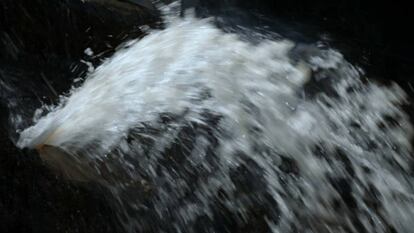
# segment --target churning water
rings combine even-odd
[[[348,63],[338,51],[311,46],[298,46],[292,41],[267,38],[256,44],[243,40],[236,34],[226,33],[217,28],[207,19],[199,19],[189,16],[182,18],[167,15],[165,30],[152,30],[142,39],[129,42],[111,58],[91,72],[81,87],[75,89],[46,115],[35,120],[35,124],[22,132],[18,143],[19,147],[38,147],[46,160],[62,160],[60,167],[71,178],[99,182],[111,191],[114,209],[126,230],[132,232],[410,232],[414,227],[414,179],[410,172],[412,160],[410,139],[413,130],[407,115],[400,107],[407,100],[404,92],[397,84],[385,86],[367,80],[361,70]]]

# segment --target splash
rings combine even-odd
[[[18,145],[22,147],[54,147],[43,155],[64,167],[73,162],[77,168],[75,172],[102,183],[111,190],[119,217],[128,232],[391,232],[409,232],[413,227],[414,207],[411,147],[412,126],[401,107],[407,97],[398,85],[383,86],[366,80],[362,72],[347,62],[338,51],[330,49],[319,49],[310,45],[303,48],[288,40],[263,39],[258,45],[241,39],[238,35],[221,31],[208,19],[198,19],[194,17],[177,18],[170,15],[166,19],[166,29],[150,31],[146,37],[129,43],[92,72],[81,87],[76,89],[57,107],[21,133]]]

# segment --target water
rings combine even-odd
[[[81,87],[75,89],[56,106],[47,108],[49,114],[36,113],[34,125],[21,132],[18,147],[39,148],[43,158],[73,180],[99,182],[113,194],[109,199],[127,232],[408,232],[414,227],[414,206],[411,147],[410,141],[413,130],[408,116],[401,108],[407,97],[403,90],[395,84],[385,86],[366,79],[362,70],[348,63],[338,51],[311,45],[299,45],[292,41],[272,38],[263,33],[259,43],[253,43],[237,34],[223,32],[207,19],[198,19],[191,16],[180,18],[174,16],[177,5],[164,6],[166,29],[150,31],[147,36],[139,40],[127,42],[117,53],[91,72]]]

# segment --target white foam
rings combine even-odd
[[[269,191],[279,203],[282,217],[279,224],[272,224],[277,220],[267,219],[276,232],[288,232],[288,222],[295,218],[291,213],[297,208],[292,196],[280,194],[288,192],[278,182],[278,153],[296,160],[301,171],[301,178],[287,188],[297,190],[299,186],[306,189],[306,195],[292,190],[305,203],[300,208],[305,216],[322,216],[331,213],[334,221],[348,221],[332,213],[330,207],[322,204],[321,200],[329,201],[330,195],[336,195],[326,178],[326,174],[349,176],[343,166],[335,161],[331,164],[317,157],[313,147],[321,142],[329,153],[339,147],[352,162],[359,183],[355,184],[355,190],[363,190],[364,185],[371,182],[382,188],[381,192],[385,194],[394,189],[412,194],[413,178],[405,176],[411,150],[410,141],[412,129],[407,116],[398,105],[405,100],[405,93],[396,85],[387,87],[372,83],[364,84],[360,81],[360,72],[344,60],[340,53],[332,50],[321,51],[310,59],[293,64],[288,55],[295,44],[291,41],[280,41],[264,40],[256,46],[241,40],[236,35],[223,33],[207,20],[186,17],[185,19],[170,18],[166,29],[153,31],[141,40],[131,42],[91,73],[82,86],[75,90],[63,104],[22,132],[18,145],[22,147],[34,147],[40,144],[52,145],[70,151],[80,151],[93,144],[93,158],[106,155],[108,151],[121,147],[122,153],[141,150],[142,145],[122,144],[127,134],[144,122],[160,128],[158,121],[160,113],[184,115],[184,122],[208,122],[201,114],[207,110],[222,117],[214,135],[221,143],[217,150],[220,160],[220,170],[204,184],[203,188],[195,191],[203,208],[190,203],[176,212],[188,221],[203,213],[209,213],[206,203],[222,184],[227,184],[228,190],[235,189],[227,171],[241,162],[236,152],[241,151],[261,167],[265,173]],[[320,92],[316,98],[302,98],[300,94],[310,78],[310,70],[326,72],[338,97],[333,97]],[[153,170],[161,151],[170,146],[182,123],[177,123],[174,129],[155,137],[154,147],[148,155],[147,173],[156,174]],[[209,168],[203,160],[204,143],[201,136],[191,157],[194,163],[202,164]],[[398,115],[400,126],[381,128],[377,124],[383,122],[386,115],[393,116]],[[385,216],[392,216],[397,208],[408,216],[413,213],[399,208],[395,202],[388,201]],[[162,205],[173,199],[174,195],[160,188],[159,199],[160,216]],[[393,220],[399,230],[406,232],[411,227],[410,218]],[[375,179],[361,172],[362,165],[373,170]],[[361,206],[365,205],[362,201],[362,192],[354,190],[353,194]],[[254,151],[256,144],[268,149],[275,154]],[[393,159],[402,166],[397,168],[389,164],[388,159]],[[360,129],[354,129],[350,126],[352,122],[359,123]],[[260,130],[259,134],[252,133],[252,127]],[[370,232],[376,232],[374,228],[366,226]],[[182,186],[172,180],[170,185]],[[372,141],[376,144],[375,148],[370,146]],[[350,87],[354,88],[355,92],[349,92]],[[207,91],[209,97],[204,96]]]

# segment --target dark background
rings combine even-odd
[[[41,102],[52,103],[58,98],[57,93],[62,93],[68,90],[74,78],[84,75],[86,67],[79,59],[83,59],[98,64],[102,57],[109,56],[122,41],[144,35],[137,26],[144,24],[160,27],[157,23],[157,13],[132,5],[128,5],[129,9],[82,2],[78,0],[1,0],[0,4],[0,227],[3,232],[117,232],[119,229],[114,217],[97,187],[70,183],[51,173],[42,163],[34,151],[21,151],[15,148],[12,142],[16,137],[15,129],[10,125],[9,113],[20,113],[28,119]],[[185,0],[185,6],[196,6],[200,15],[220,15],[238,12],[241,22],[245,15],[262,15],[255,22],[260,25],[262,18],[279,21],[291,26],[292,30],[283,28],[281,34],[294,35],[291,31],[300,30],[312,41],[323,38],[332,46],[340,49],[350,61],[361,66],[367,71],[369,76],[384,80],[393,80],[399,82],[412,97],[411,78],[414,70],[412,24],[411,12],[414,9],[407,4],[378,1],[374,3],[355,0],[315,0],[311,1],[299,0],[280,1],[276,0],[239,0],[217,1],[213,0],[201,1]],[[83,53],[88,46],[97,54],[102,53],[100,58],[88,57]],[[21,122],[20,127],[26,127],[31,122]]]
[[[400,2],[381,1],[345,0],[330,1],[326,0],[291,0],[287,1],[273,0],[227,0],[223,1],[207,0],[185,0],[190,5],[206,6],[210,11],[219,12],[234,6],[253,12],[288,22],[293,26],[300,24],[316,30],[307,34],[328,34],[331,42],[353,62],[359,64],[371,73],[375,73],[389,79],[401,81],[410,81],[409,77],[414,70],[414,59],[412,55],[414,51],[413,41],[414,37],[412,32],[413,26],[412,14],[413,10],[408,1]]]

